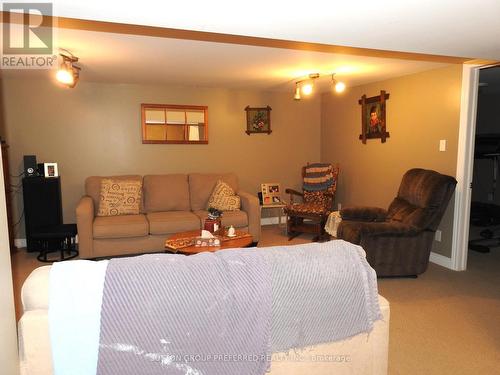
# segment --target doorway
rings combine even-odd
[[[476,122],[479,108],[478,103],[479,96],[489,95],[497,90],[496,88],[500,83],[498,77],[500,65],[481,65],[465,64],[463,68],[462,83],[462,91],[458,148],[456,177],[458,181],[455,195],[453,242],[451,259],[449,268],[458,271],[466,270],[469,250],[470,213],[471,215],[474,164],[475,160]],[[492,180],[488,193],[492,194],[494,185]],[[491,166],[490,172],[493,179],[493,171],[499,172]],[[477,194],[481,194],[482,189],[475,188]],[[500,133],[500,123],[497,123],[497,132]],[[486,104],[487,100],[483,100],[482,105]],[[500,189],[496,195],[500,197]]]
[[[474,141],[472,189],[471,196],[470,219],[468,248],[469,252],[469,261],[500,261],[493,252],[500,252],[500,148],[500,65],[479,69],[479,80],[477,94],[476,127]],[[478,257],[477,253],[484,254]],[[489,256],[485,254],[493,253]]]

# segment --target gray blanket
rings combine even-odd
[[[316,243],[287,247],[275,247],[266,249],[266,258],[272,269],[272,284],[273,292],[271,346],[273,352],[286,351],[292,348],[297,348],[344,339],[362,332],[370,332],[375,321],[382,318],[378,300],[377,281],[375,272],[366,261],[364,250],[359,246],[340,240],[317,244]]]
[[[382,317],[378,305],[375,273],[364,260],[362,248],[341,241],[333,241],[328,243],[255,249],[228,250],[185,257],[180,255],[162,254],[110,260],[106,274],[101,315],[101,331],[97,374],[135,374],[237,375],[264,374],[269,365],[272,351],[282,351],[342,339],[372,329],[374,321]]]

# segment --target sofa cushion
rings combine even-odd
[[[138,215],[139,213],[142,194],[142,181],[134,180],[108,179],[102,179],[101,184],[99,208],[96,216]]]
[[[237,193],[239,189],[237,176],[233,173],[223,174],[203,174],[195,173],[189,175],[189,187],[191,207],[191,211],[205,210],[207,207],[208,201],[219,179],[225,182]]]
[[[149,223],[149,231],[151,235],[170,234],[184,231],[188,231],[200,229],[200,222],[198,217],[190,211],[170,211],[168,212],[155,212],[147,214],[147,219]]]
[[[148,222],[145,216],[141,214],[137,215],[108,216],[96,217],[93,223],[93,237],[101,239],[108,238],[117,238],[132,237],[147,236],[149,233]]]
[[[166,175],[148,175],[144,176],[144,181],[143,185],[144,189],[144,207],[146,212],[179,211],[190,211],[188,177],[184,174],[168,174]]]
[[[91,197],[93,201],[94,205],[94,215],[97,215],[100,200],[101,180],[107,178],[125,180],[133,180],[142,181],[142,176],[138,175],[123,175],[119,176],[91,176],[85,179],[85,194]],[[143,204],[141,198],[140,207],[140,212],[143,212]]]
[[[230,211],[239,210],[241,205],[240,197],[236,195],[232,188],[226,183],[219,179],[211,195],[207,204],[207,209],[211,207],[224,211]]]
[[[246,212],[238,210],[239,211],[224,211],[220,221],[222,225],[227,227],[231,225],[237,228],[248,227],[248,217]],[[203,227],[205,219],[208,217],[208,211],[204,210],[198,210],[193,213],[198,216],[200,225]]]

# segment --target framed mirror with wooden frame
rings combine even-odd
[[[142,140],[142,144],[208,144],[208,106],[183,105],[159,104],[143,104],[141,106]]]

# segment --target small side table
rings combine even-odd
[[[261,205],[261,212],[265,209],[279,209],[278,224],[278,225],[280,228],[284,226],[286,230],[286,222],[282,223],[282,218],[284,215],[284,208],[288,205],[284,203],[277,203],[275,204]]]
[[[31,235],[36,245],[40,249],[40,253],[37,257],[38,260],[42,262],[49,262],[69,260],[78,256],[78,251],[76,248],[76,242],[77,228],[76,224],[60,224],[37,228],[36,232]],[[60,251],[59,258],[54,259],[52,258],[48,259],[48,254],[56,251]]]

